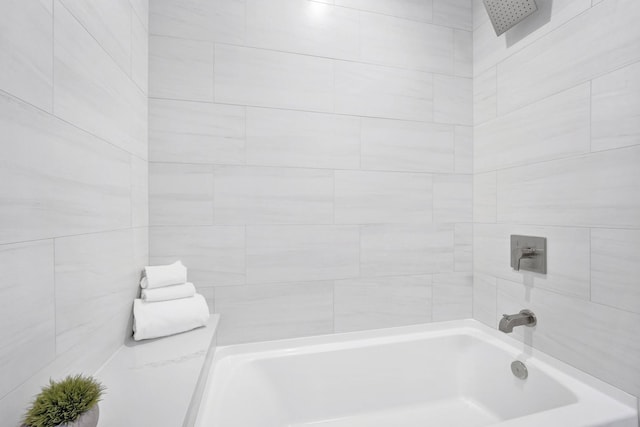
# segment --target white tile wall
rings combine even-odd
[[[443,274],[435,274],[433,277],[433,321],[444,321],[472,317],[473,277],[472,273],[445,273]]]
[[[268,2],[261,0],[246,0],[246,41],[247,45],[260,48],[299,53],[323,57],[351,59],[358,56],[360,45],[358,35],[358,29],[360,24],[360,14],[356,11],[349,9],[311,1],[285,0],[272,0]]]
[[[456,157],[455,148],[455,130],[453,126],[427,123],[382,119],[366,118],[362,120],[361,141],[362,169],[398,171],[433,172],[450,173],[454,171]]]
[[[335,109],[336,113],[367,116],[422,121],[431,121],[433,116],[433,75],[427,72],[352,62],[336,61],[334,65],[335,73]]]
[[[335,222],[342,224],[399,223],[431,223],[433,214],[433,178],[429,174],[357,171],[335,171]]]
[[[215,102],[271,107],[318,111],[333,111],[333,62],[325,58],[291,54],[287,53],[226,45],[216,45],[215,84]]]
[[[334,0],[334,4],[346,7],[375,12],[383,14],[415,20],[430,22],[432,18],[432,0],[341,0]]]
[[[146,96],[103,48],[84,28],[58,0],[55,4],[54,23],[54,89],[55,93],[53,106],[55,115],[125,150],[146,159],[147,121]]]
[[[455,153],[454,160],[456,173],[470,174],[473,173],[473,126],[463,126],[459,125],[455,127]]]
[[[454,32],[454,75],[462,77],[467,77],[471,78],[473,75],[473,52],[472,48],[473,42],[473,32],[455,29]]]
[[[251,286],[218,287],[215,291],[215,310],[222,315],[217,334],[217,343],[223,345],[242,342],[277,339],[318,334],[325,334],[333,331],[333,282],[300,282]]]
[[[135,12],[131,14],[132,37],[131,40],[131,75],[133,80],[144,93],[148,95],[148,79],[149,39],[149,35],[145,25],[139,16]]]
[[[0,267],[3,280],[0,286],[0,378],[0,411],[3,425],[17,426],[30,401],[50,379],[59,379],[69,374],[94,373],[131,333],[131,306],[141,268],[148,263],[147,78],[147,24],[148,4],[146,0],[81,2],[72,0],[7,1],[0,3],[0,132],[4,141],[0,169]]]
[[[361,273],[362,277],[421,274],[436,273],[442,271],[453,271],[454,259],[454,231],[452,226],[410,225],[369,225],[361,227],[361,251],[360,255],[361,267]]]
[[[148,227],[149,223],[149,163],[131,154],[131,223],[133,227]]]
[[[640,245],[640,230],[592,229],[591,234],[591,297],[592,301],[640,314],[640,288],[638,282],[640,275],[640,258],[638,249]]]
[[[434,86],[434,121],[441,123],[448,123],[464,125],[473,125],[473,88],[471,79],[445,75],[436,75],[433,80]]]
[[[484,11],[484,7],[483,0],[472,0],[473,18],[473,29],[476,30],[481,25],[489,20],[488,15]]]
[[[2,33],[0,40],[0,61],[3,65],[0,69],[0,89],[22,99],[27,102],[50,113],[53,108],[53,18],[53,0],[25,2],[21,0],[8,0],[3,3],[0,18],[0,26]]]
[[[584,156],[528,165],[498,172],[497,207],[498,221],[537,224],[619,227],[636,228],[640,226],[640,146],[616,150],[599,152]],[[544,209],[536,208],[544,205]]]
[[[440,25],[463,29],[463,30],[472,31],[472,0],[433,0],[433,22]]]
[[[131,223],[130,178],[130,155],[125,152],[77,128],[10,96],[0,94],[0,132],[7,141],[17,142],[5,145],[0,167],[0,193],[3,199],[13,202],[0,204],[0,243],[6,243],[24,241],[128,227]]]
[[[473,225],[470,221],[469,223],[459,223],[454,225],[454,271],[459,272],[469,272],[473,271]]]
[[[55,303],[56,353],[61,354],[82,343],[102,324],[111,323],[114,329],[121,331],[125,334],[134,299],[138,290],[136,284],[140,277],[140,266],[135,264],[133,233],[133,228],[109,232],[57,238],[55,242]]]
[[[447,223],[472,222],[472,212],[473,182],[472,175],[459,175],[438,175],[434,177],[433,188],[433,207],[434,221],[437,223]]]
[[[478,125],[482,123],[495,118],[497,113],[497,82],[496,67],[492,67],[477,75],[473,79],[473,104],[474,124]]]
[[[498,107],[501,112],[506,112],[566,89],[640,59],[640,52],[637,48],[640,37],[640,26],[636,25],[636,19],[640,12],[640,3],[633,0],[614,0],[601,3],[576,17],[531,45],[506,59],[498,65]],[[579,46],[589,46],[589,49],[575,49]]]
[[[426,323],[431,321],[432,300],[432,276],[427,274],[422,276],[404,276],[339,280],[335,282],[334,299],[335,332],[343,332],[375,328],[382,328],[399,326],[418,323]]]
[[[640,144],[640,100],[640,61],[621,69],[593,80],[592,85],[592,141],[591,146],[592,150],[602,150]]]
[[[68,10],[98,43],[121,69],[130,74],[131,70],[132,46],[132,22],[131,18],[132,10],[128,0],[112,0],[108,2],[99,1],[89,2],[78,0],[58,0]]]
[[[545,319],[544,323],[540,320],[533,333],[531,339],[534,347],[607,381],[612,384],[637,396],[640,392],[640,385],[637,380],[640,376],[640,344],[635,326],[640,319],[640,315],[587,301],[576,299],[539,289],[528,289],[521,284],[506,281],[498,279],[498,313],[514,313],[525,306],[533,311],[539,319]],[[523,331],[515,329],[513,335],[516,339],[523,340]]]
[[[151,261],[161,263],[183,258],[197,287],[215,288],[215,304],[229,320],[220,327],[227,343],[431,321],[431,282],[433,273],[472,274],[472,178],[473,168],[471,3],[438,4],[437,23],[432,0],[342,0],[308,1],[286,0],[154,0],[151,5],[150,174]],[[458,285],[442,295],[439,314],[442,318],[469,317],[473,308],[469,290]],[[298,294],[302,284],[309,288],[328,286],[331,311],[324,311],[324,291],[313,294],[314,302]],[[306,317],[296,308],[283,305],[305,303],[331,321],[318,329],[317,317]],[[357,292],[371,290],[371,300],[357,301]],[[212,65],[198,58],[208,58],[209,45],[213,48]]]
[[[360,57],[362,61],[438,73],[453,73],[454,41],[453,30],[450,28],[373,13],[360,13]]]
[[[159,98],[189,100],[194,101],[214,101],[214,44],[206,41],[189,40],[155,36],[150,36],[149,41],[149,66],[152,71],[149,77],[149,97]]]
[[[473,317],[494,327],[502,313],[513,313],[525,308],[533,309],[541,323],[525,335],[527,343],[637,396],[640,390],[639,352],[633,324],[638,313],[637,246],[640,212],[638,129],[638,69],[640,34],[634,21],[640,12],[639,3],[627,0],[592,2],[585,0],[557,0],[539,3],[539,12],[501,37],[495,36],[480,0],[474,3],[474,205],[474,268]],[[510,269],[509,236],[513,234],[544,236],[548,239],[548,274],[542,275]],[[523,340],[523,330],[515,330],[513,336]]]
[[[478,274],[484,274],[516,282],[525,282],[534,287],[546,289],[580,299],[588,300],[590,296],[590,268],[589,264],[590,252],[589,230],[585,228],[551,227],[538,227],[519,224],[474,224],[474,244],[477,249],[474,259],[474,272]],[[510,269],[510,238],[511,234],[539,236],[547,237],[548,252],[547,256],[548,270],[546,275],[535,274],[522,270],[518,272]]]
[[[213,225],[213,167],[209,165],[177,164],[162,163],[151,163],[149,170],[149,199],[150,225]]]
[[[329,224],[333,222],[333,193],[334,183],[332,171],[309,169],[293,169],[266,167],[218,166],[215,168],[213,192],[214,206],[213,212],[215,224],[226,225],[267,224]]]
[[[149,25],[149,0],[130,0],[131,5],[134,13],[140,20],[144,27],[148,33]]]
[[[185,39],[202,40],[226,43],[238,43],[244,41],[245,5],[245,0],[212,0],[208,1],[196,0],[152,0],[149,10],[149,19],[150,33],[156,35],[160,34]]]
[[[252,284],[259,283],[326,280],[355,277],[359,274],[359,231],[357,226],[302,226],[288,225],[286,226],[247,226],[246,246],[247,260],[247,282]]]
[[[498,323],[497,302],[497,279],[492,276],[480,273],[474,273],[473,282],[473,318],[486,324],[491,327],[496,327]]]
[[[150,261],[152,265],[164,264],[181,260],[188,269],[188,278],[195,286],[234,285],[245,283],[245,228],[240,226],[226,227],[204,226],[163,226],[150,228],[149,237]]]
[[[477,126],[475,134],[475,167],[478,172],[500,169],[511,166],[531,163],[588,153],[590,148],[590,85],[586,83],[504,115]]]
[[[155,142],[149,147],[149,159],[154,162],[202,163],[209,164],[213,163],[222,164],[244,164],[245,138],[245,108],[236,106],[196,102],[159,99],[149,99],[149,138]]]
[[[499,63],[508,57],[542,38],[591,7],[590,0],[555,0],[551,2],[539,2],[539,12],[522,22],[502,37],[496,37],[495,32],[489,20],[484,6],[480,0],[478,6],[474,10],[474,15],[477,16],[478,26],[475,27],[473,48],[474,52],[474,74],[476,75]]]
[[[473,177],[473,221],[479,223],[495,223],[497,220],[497,172],[488,172],[486,173],[476,173]]]
[[[0,286],[0,318],[2,326],[0,333],[2,339],[0,347],[0,358],[3,362],[0,366],[0,370],[3,380],[0,384],[0,397],[4,397],[12,390],[30,377],[36,371],[54,360],[56,355],[56,347],[54,279],[54,251],[52,239],[25,243],[0,245],[0,269],[3,279]]]
[[[247,108],[246,131],[246,159],[248,164],[270,166],[349,169],[358,169],[360,162],[360,119],[356,117],[300,111],[262,108]]]

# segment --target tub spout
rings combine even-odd
[[[526,310],[521,310],[518,314],[510,315],[504,314],[502,318],[499,323],[499,330],[505,333],[511,333],[514,327],[519,326],[525,326],[532,327],[536,325],[537,321],[536,317],[532,311],[524,309]]]

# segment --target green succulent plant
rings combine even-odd
[[[28,427],[54,427],[58,425],[75,421],[84,413],[90,410],[100,399],[105,388],[93,378],[77,375],[67,377],[59,383],[51,380],[49,385],[44,387],[36,397],[25,416],[24,425]]]

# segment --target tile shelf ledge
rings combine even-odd
[[[130,339],[113,354],[94,376],[108,388],[100,404],[100,419],[97,427],[114,427],[126,425],[165,427],[189,426],[193,424],[208,371],[215,349],[215,334],[219,320],[219,315],[213,314],[205,327],[168,337],[146,341],[136,342]]]

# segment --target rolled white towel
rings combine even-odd
[[[148,289],[142,289],[141,294],[141,300],[148,302],[157,302],[192,297],[197,292],[193,284],[188,282],[180,285],[173,285],[160,288]]]
[[[170,301],[156,302],[147,302],[140,299],[135,299],[134,304],[134,338],[136,341],[161,337],[191,330],[205,325],[210,316],[208,306],[204,297],[200,294],[196,294],[192,297],[179,299]]]
[[[174,263],[169,265],[151,266],[145,267],[145,277],[141,280],[140,284],[143,289],[150,288],[156,288],[173,285],[187,283],[187,270],[180,260]]]

